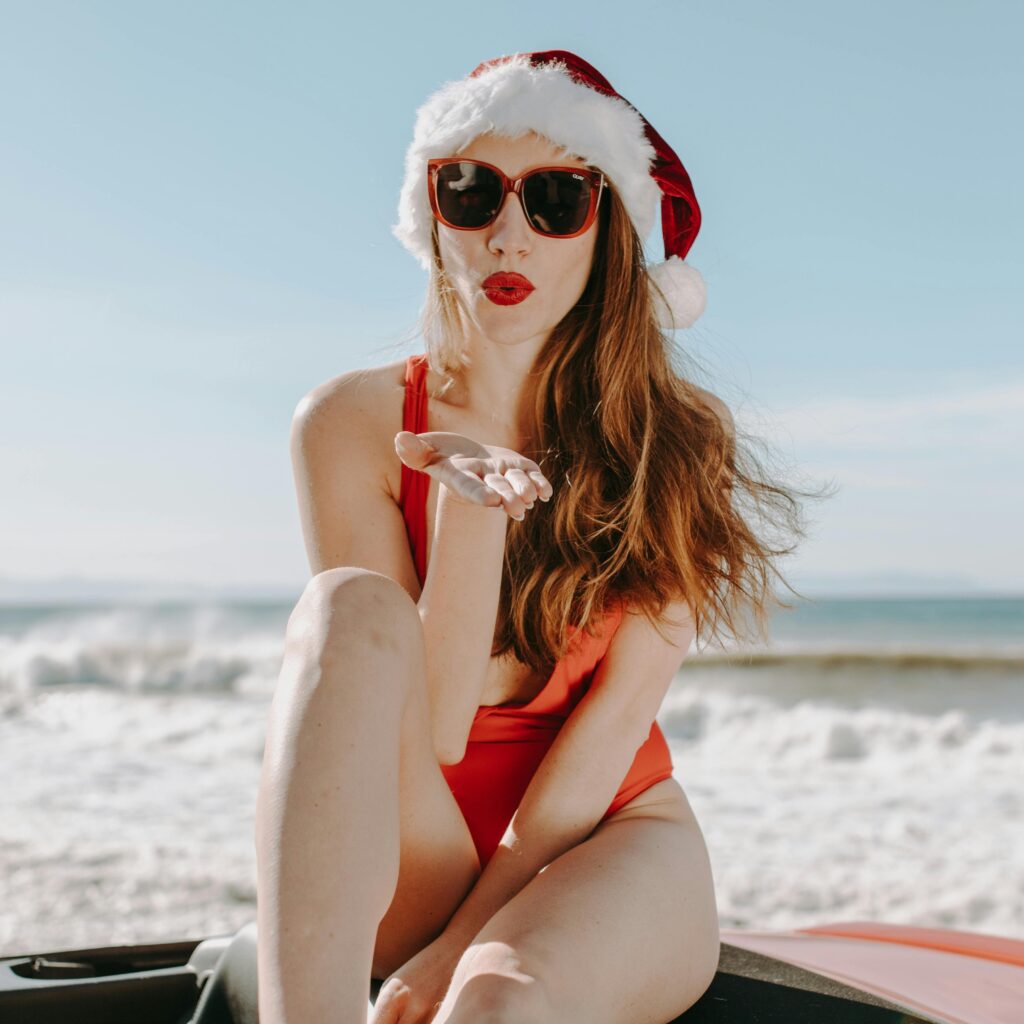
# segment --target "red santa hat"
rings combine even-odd
[[[646,268],[666,300],[651,289],[660,325],[666,329],[690,327],[699,317],[706,305],[706,289],[702,275],[684,259],[697,235],[702,219],[691,181],[680,159],[636,108],[618,94],[596,69],[570,51],[553,50],[507,55],[481,63],[467,77],[444,84],[417,111],[414,135],[405,157],[405,177],[400,193],[398,222],[391,231],[427,270],[432,262],[431,236],[433,216],[428,198],[427,159],[454,155],[481,133],[490,132],[515,138],[532,130],[563,149],[563,157],[573,155],[602,170],[617,191],[642,241],[649,235],[659,201],[666,261]]]

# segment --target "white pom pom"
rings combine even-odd
[[[652,286],[650,291],[657,313],[660,326],[669,330],[690,327],[702,314],[706,305],[706,286],[702,276],[698,270],[673,254],[668,260],[648,267],[649,276],[664,295],[667,304]]]

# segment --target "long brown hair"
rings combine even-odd
[[[658,629],[669,601],[686,599],[699,640],[766,636],[769,603],[792,607],[771,592],[773,574],[793,593],[774,561],[792,552],[805,534],[799,496],[816,496],[769,479],[752,449],[758,440],[737,430],[728,413],[716,410],[672,363],[688,360],[657,323],[642,244],[614,187],[608,189],[601,209],[591,274],[580,298],[551,333],[532,368],[534,404],[527,416],[532,449],[521,452],[539,464],[555,489],[550,503],[537,503],[522,521],[509,520],[493,657],[509,651],[537,671],[546,671],[567,652],[569,624],[592,631],[606,609],[620,601],[644,613]],[[418,322],[432,369],[446,379],[437,398],[456,382],[460,367],[461,325],[455,290],[442,266],[435,222],[428,294]]]

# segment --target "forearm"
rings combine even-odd
[[[556,833],[537,832],[525,840],[515,836],[513,824],[491,858],[485,866],[478,880],[447,924],[440,940],[461,951],[466,949],[494,915],[528,884],[540,871],[563,853],[582,842],[589,834],[568,827]]]
[[[436,751],[443,763],[451,763],[462,751],[480,701],[490,657],[498,609],[508,517],[502,508],[469,505],[451,497],[444,486],[439,489],[433,542],[426,577],[418,603],[426,647],[427,679],[432,730]]]
[[[531,779],[500,842],[474,886],[445,927],[444,942],[463,951],[488,921],[546,866],[591,837],[602,820],[652,727],[650,705],[635,701],[631,688],[606,689],[607,677],[613,661],[605,655],[589,690],[564,724]],[[629,653],[620,648],[614,662],[621,667]],[[620,678],[632,679],[632,672],[627,664]]]

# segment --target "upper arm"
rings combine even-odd
[[[732,441],[735,437],[735,422],[732,414],[730,410],[723,400],[709,391],[701,390],[701,396],[704,400],[718,416],[721,421],[727,437]]]
[[[410,550],[403,514],[388,488],[385,459],[399,457],[384,445],[387,433],[381,422],[382,382],[363,371],[351,371],[313,389],[298,403],[291,423],[290,450],[303,538],[313,574],[338,566],[358,566],[389,576],[405,587],[415,601],[419,598],[420,586]]]
[[[613,755],[625,762],[619,780],[625,775],[639,746],[645,741],[673,679],[687,655],[696,630],[689,602],[681,598],[667,602],[664,613],[665,621],[656,628],[643,613],[626,607],[621,621],[604,656],[598,666],[588,689],[574,713],[586,703],[584,714],[590,713],[600,725],[618,722],[618,727],[609,738]]]
[[[725,402],[709,391],[698,388],[700,397],[716,414],[721,422],[728,442],[731,449],[735,449],[736,430],[733,415]],[[727,493],[731,493],[732,481],[727,464],[725,471],[726,480],[725,487]]]

